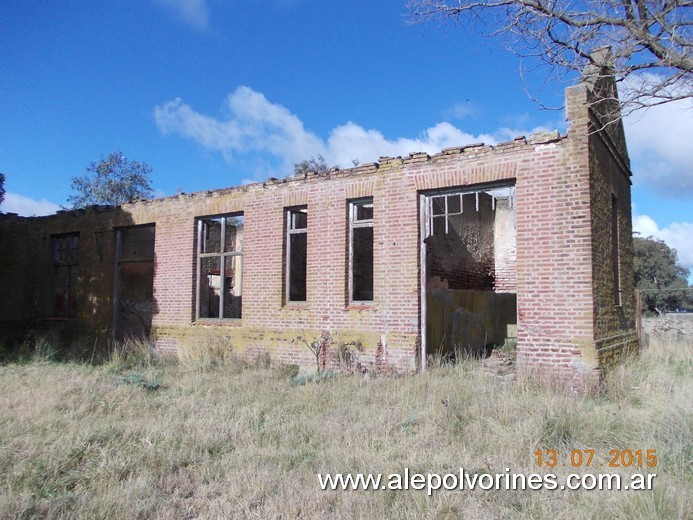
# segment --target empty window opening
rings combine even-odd
[[[151,332],[152,317],[154,312],[153,285],[154,269],[155,234],[155,225],[149,225],[120,228],[116,230],[116,258],[115,297],[116,301],[114,335],[116,340],[122,340],[128,338],[148,338]]]
[[[241,319],[242,299],[242,266],[243,220],[242,213],[222,216],[198,219],[198,284],[197,319]]]
[[[286,215],[286,263],[285,270],[287,302],[305,302],[307,298],[307,231],[308,214],[306,206],[287,210]]]
[[[423,197],[423,222],[425,253],[426,329],[426,353],[452,358],[462,351],[477,355],[488,354],[494,346],[501,346],[515,341],[517,324],[516,273],[515,189],[507,185],[471,190],[462,190],[433,193]]]
[[[52,314],[56,317],[75,317],[77,305],[76,291],[79,253],[79,233],[72,234],[56,235],[51,237],[53,265],[52,308]]]
[[[349,297],[350,303],[369,302],[373,301],[373,202],[372,198],[349,202],[349,227],[350,237],[349,242],[350,246],[349,253]]]
[[[613,275],[613,294],[615,305],[619,306],[622,305],[622,295],[620,269],[620,248],[619,225],[619,221],[618,202],[616,197],[612,195],[611,214],[611,255]]]

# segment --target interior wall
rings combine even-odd
[[[438,354],[444,356],[461,349],[473,355],[484,355],[494,346],[503,345],[507,339],[516,339],[517,325],[517,302],[516,295],[512,293],[498,293],[491,291],[462,290],[438,289],[429,289],[427,297],[427,342],[429,354]]]
[[[494,289],[498,292],[516,292],[517,285],[516,264],[517,253],[516,242],[516,231],[515,212],[510,198],[496,199],[495,210],[495,215],[493,227],[494,251],[494,268],[495,282]]]
[[[426,342],[428,354],[450,355],[460,350],[476,355],[486,354],[494,346],[503,345],[510,339],[516,338],[517,326],[515,212],[512,197],[495,191],[462,194],[462,213],[447,215],[447,225],[436,222],[430,227],[432,234],[424,240],[426,247]],[[441,219],[437,214],[431,219]]]
[[[427,270],[429,278],[439,287],[462,290],[485,290],[492,289],[494,285],[494,242],[493,238],[494,214],[492,208],[491,197],[483,193],[479,194],[479,211],[476,210],[476,198],[474,193],[463,195],[463,213],[449,216],[447,232],[436,232],[424,240],[427,246]]]
[[[151,332],[152,319],[155,308],[153,294],[154,258],[155,226],[150,225],[118,229],[119,243],[116,284],[117,301],[115,331],[116,339],[134,338],[148,338]]]

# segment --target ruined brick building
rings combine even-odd
[[[601,89],[614,89],[613,80],[606,77],[599,86],[582,82],[566,91],[568,135],[540,134],[492,146],[474,145],[446,149],[436,154],[414,153],[406,157],[381,157],[377,163],[242,186],[107,207],[91,207],[44,217],[0,216],[0,334],[21,335],[29,329],[120,339],[133,335],[149,335],[161,351],[172,351],[211,341],[221,341],[248,357],[267,352],[273,360],[312,366],[312,355],[296,338],[338,338],[335,343],[360,343],[359,364],[365,368],[402,371],[425,370],[428,356],[461,350],[481,352],[493,345],[516,343],[518,369],[538,373],[576,387],[595,384],[606,366],[636,344],[629,161],[620,123],[603,130],[592,106]]]

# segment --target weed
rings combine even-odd
[[[257,354],[254,359],[253,362],[254,367],[260,369],[269,369],[272,365],[272,361],[269,352],[264,351]]]
[[[161,380],[148,378],[146,375],[139,372],[134,372],[117,377],[116,380],[124,383],[134,385],[149,391],[160,389],[162,385]]]
[[[607,375],[604,394],[585,397],[523,381],[503,384],[482,369],[484,361],[471,357],[438,367],[413,377],[331,377],[329,369],[303,379],[321,384],[291,384],[296,367],[248,366],[239,360],[228,342],[193,344],[187,357],[176,363],[164,363],[145,349],[138,354],[119,347],[116,361],[100,366],[52,363],[3,364],[0,371],[0,518],[215,518],[238,517],[281,518],[553,518],[686,518],[693,507],[690,439],[693,434],[693,350],[690,340],[673,343],[652,338],[647,349]],[[596,491],[512,492],[440,491],[428,497],[424,491],[320,491],[317,473],[403,473],[405,468],[421,473],[475,472],[537,474],[536,449],[556,449],[561,463],[568,460],[572,449],[595,449],[594,468],[608,466],[610,449],[655,450],[658,458],[654,491]],[[558,467],[554,470],[584,473],[599,471]],[[625,472],[649,471],[645,468],[620,468]]]
[[[157,365],[161,360],[160,355],[156,350],[154,344],[150,341],[135,339],[129,339],[121,343],[114,344],[111,354],[109,363],[112,370],[116,371],[143,368],[150,368]]]
[[[291,380],[294,385],[303,385],[309,383],[319,383],[323,381],[332,379],[338,376],[336,373],[331,371],[323,371],[316,374],[311,374],[295,375]]]
[[[212,337],[195,340],[193,339],[187,341],[180,347],[177,355],[178,363],[183,366],[196,370],[203,371],[214,370],[212,369],[223,367],[227,369],[241,370],[247,368],[247,364],[235,352],[232,345],[228,339],[221,337]]]
[[[292,343],[298,343],[303,345],[312,353],[315,358],[316,366],[316,374],[319,375],[323,368],[325,362],[321,359],[326,351],[330,342],[330,333],[324,330],[317,339],[311,340],[303,336],[299,336],[292,341]]]
[[[359,354],[363,352],[364,348],[360,340],[348,341],[340,341],[334,341],[331,347],[331,354],[333,359],[333,363],[341,373],[352,374],[357,372],[362,373],[366,371],[359,361]]]
[[[57,357],[60,351],[60,347],[57,346],[54,340],[45,336],[41,336],[35,340],[33,356],[33,359],[37,361],[48,362],[52,362],[57,360]]]
[[[290,379],[295,378],[298,374],[300,369],[299,365],[295,364],[280,364],[274,369],[280,379]]]

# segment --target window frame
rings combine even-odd
[[[610,217],[611,237],[611,259],[613,275],[613,299],[616,307],[621,307],[623,304],[622,290],[621,269],[620,234],[620,215],[618,199],[614,193],[611,197],[611,213]]]
[[[238,321],[242,319],[243,273],[243,234],[240,240],[240,248],[230,251],[225,251],[226,243],[226,236],[229,220],[240,217],[242,221],[241,229],[245,227],[244,212],[235,212],[226,214],[201,216],[196,219],[197,233],[196,256],[196,288],[195,321],[202,321],[227,322]],[[201,316],[202,276],[202,261],[206,258],[219,258],[220,281],[219,294],[219,311],[217,317]],[[241,302],[240,317],[224,317],[225,301],[226,276],[220,275],[226,271],[226,263],[228,258],[239,257],[241,274],[239,283]],[[219,252],[202,252],[205,243],[204,230],[204,222],[212,221],[222,219]]]
[[[51,287],[51,316],[55,318],[64,319],[76,318],[77,314],[77,303],[76,299],[79,261],[79,246],[80,232],[74,232],[72,233],[64,233],[51,235],[52,284]],[[58,270],[62,268],[67,268],[68,278],[67,288],[67,293],[64,299],[64,307],[62,312],[58,312],[56,304],[56,298],[58,294]],[[66,258],[59,258],[59,252],[67,252]],[[59,247],[63,242],[67,242],[67,247]],[[70,300],[74,300],[74,307],[70,305]]]
[[[309,218],[307,205],[303,205],[286,208],[285,213],[285,240],[284,271],[284,301],[285,305],[301,305],[306,304],[308,300],[307,279],[307,264],[308,220]],[[306,235],[306,253],[304,279],[305,286],[304,289],[305,297],[303,300],[291,298],[291,287],[292,277],[291,279],[292,265],[291,261],[292,255],[292,248],[291,241],[292,236],[302,234]],[[295,218],[296,214],[301,214],[305,215],[306,219],[305,227],[297,228]]]
[[[492,209],[495,209],[497,199],[507,198],[510,208],[515,207],[515,183],[509,184],[504,182],[499,184],[484,184],[471,188],[450,188],[442,190],[436,190],[429,193],[425,193],[426,237],[437,234],[448,234],[450,230],[450,217],[461,215],[465,212],[465,196],[474,196],[474,204],[471,208],[467,207],[466,211],[479,211],[479,196],[484,193],[492,196]],[[437,232],[436,221],[444,223],[444,230]],[[450,202],[457,198],[458,211],[451,207]],[[494,192],[504,192],[501,197],[496,196]],[[436,200],[440,201],[436,209]]]
[[[354,262],[355,258],[354,249],[354,230],[362,228],[372,228],[374,233],[374,204],[373,197],[365,197],[348,201],[348,252],[347,289],[348,293],[347,302],[347,306],[369,306],[373,304],[375,298],[374,289],[374,280],[371,288],[372,296],[371,300],[357,299],[354,298]],[[358,217],[358,210],[362,207],[370,208],[371,212],[371,217],[366,219]],[[373,237],[371,269],[374,270],[375,251],[374,246],[374,235]]]
[[[463,214],[464,208],[464,193],[457,192],[455,193],[446,193],[438,195],[432,195],[428,197],[429,211],[428,209],[429,221],[429,227],[431,234],[449,234],[449,220],[451,216],[459,215]],[[444,225],[443,233],[436,233],[437,221],[442,221]],[[456,211],[450,208],[450,201],[456,198],[459,209]],[[442,200],[442,207],[436,208],[436,201]],[[478,211],[478,192],[475,192],[476,200],[476,207]]]

